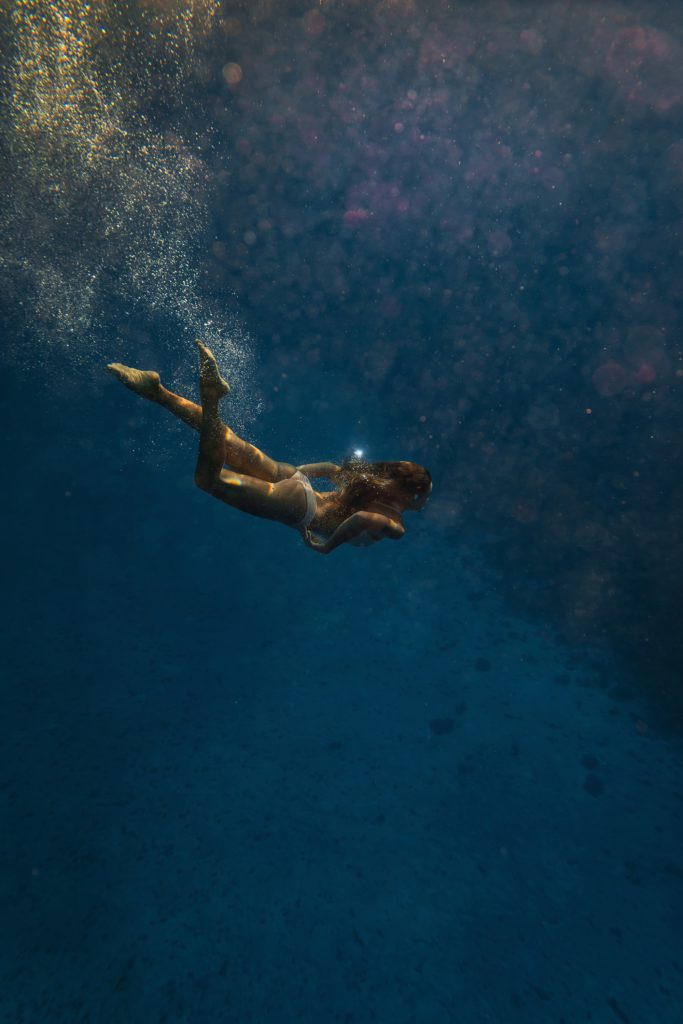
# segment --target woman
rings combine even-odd
[[[125,385],[139,395],[161,405],[199,432],[200,438],[195,480],[198,487],[228,504],[251,514],[280,522],[300,531],[307,546],[325,555],[344,543],[365,546],[384,539],[400,539],[405,531],[402,519],[403,511],[423,509],[431,492],[431,478],[427,470],[413,462],[383,462],[366,464],[354,459],[341,466],[328,462],[309,464],[298,467],[275,461],[238,436],[219,419],[219,403],[229,390],[229,385],[221,376],[214,355],[199,340],[201,406],[172,393],[161,384],[158,372],[129,368],[115,362],[106,368]],[[310,476],[331,479],[338,487],[332,491],[315,492],[309,480]]]

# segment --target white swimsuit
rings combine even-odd
[[[302,531],[307,529],[315,516],[317,511],[317,500],[315,492],[308,477],[302,472],[297,470],[290,479],[298,479],[302,483],[306,496],[306,510],[304,515],[301,520],[293,525],[295,529]]]

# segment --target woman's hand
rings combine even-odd
[[[313,535],[309,528],[306,528],[303,533],[303,538],[306,545],[313,550],[317,551],[322,554],[327,554],[326,542],[318,539]]]

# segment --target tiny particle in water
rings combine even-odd
[[[594,797],[600,796],[604,791],[604,784],[598,776],[590,772],[586,777],[584,783],[584,790],[590,795]]]
[[[438,735],[444,735],[452,732],[454,727],[454,719],[445,717],[447,718],[442,718],[432,719],[429,724],[433,734]]]

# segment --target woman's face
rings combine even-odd
[[[431,494],[432,486],[431,481],[427,490],[421,494],[413,493],[411,496],[412,503],[410,507],[413,510],[417,511],[424,508]]]
[[[427,492],[417,493],[406,489],[402,486],[397,484],[392,487],[392,498],[405,510],[418,511],[424,508],[431,494],[432,486],[431,481]]]
[[[400,483],[396,480],[391,487],[393,499],[404,511],[411,512],[418,512],[425,507],[432,492],[431,479],[427,489],[420,492],[416,492],[410,489],[410,484],[404,483]],[[399,465],[406,466],[412,466],[414,463],[404,462]]]

